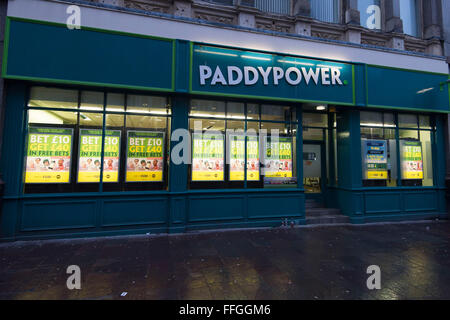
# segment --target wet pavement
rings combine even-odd
[[[0,244],[0,299],[450,299],[450,222],[423,222],[417,223],[381,224],[358,226],[333,226],[226,231],[176,235],[150,235],[102,238],[59,240],[8,243]],[[69,265],[78,265],[81,270],[81,290],[68,290],[66,286],[67,277],[66,270]],[[365,284],[369,276],[366,272],[369,265],[378,265],[381,270],[381,290],[369,290]]]

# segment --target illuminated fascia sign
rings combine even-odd
[[[354,104],[353,66],[349,64],[290,56],[286,56],[218,47],[199,45],[193,45],[192,58],[191,93],[210,93],[227,95],[270,98],[287,100],[310,101],[350,104]]]
[[[274,85],[279,85],[280,80],[284,79],[290,85],[297,85],[303,81],[308,85],[311,83],[317,85],[317,84],[328,85],[343,85],[339,68],[331,67],[304,67],[298,68],[293,66],[286,69],[279,67],[245,66],[242,68],[235,66],[227,66],[226,70],[221,70],[220,66],[216,66],[214,73],[212,68],[206,65],[199,65],[200,84],[205,86],[208,80],[210,85],[222,84],[220,85],[239,85],[243,81],[245,85],[253,85],[261,80],[266,87],[270,83]]]

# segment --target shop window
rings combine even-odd
[[[374,112],[361,112],[360,114],[360,118],[361,126],[376,127],[382,127],[383,125],[383,115],[382,113]]]
[[[361,130],[361,142],[363,186],[370,187],[397,186],[397,142],[395,136],[395,129],[391,128],[395,126],[395,118],[392,113],[370,112],[360,112]]]
[[[274,121],[289,122],[293,120],[295,115],[293,109],[290,107],[286,107],[275,105],[261,105],[261,120]]]
[[[74,160],[73,146],[74,144],[74,126],[77,122],[77,118],[76,113],[72,112],[43,110],[28,110],[28,116],[29,122],[27,129],[25,163],[24,181],[29,192],[39,192],[43,189],[58,192],[62,192],[70,190],[70,184],[73,174],[71,167]]]
[[[207,118],[225,118],[225,102],[220,101],[206,100],[192,100],[191,103],[190,111],[189,115],[191,116]]]
[[[407,129],[399,129],[401,166],[401,182],[403,186],[433,186],[432,160],[432,130],[427,130],[421,129],[417,130]],[[427,116],[422,116],[407,114],[399,114],[399,125],[406,128],[418,128],[420,126],[430,127],[430,118]]]
[[[399,127],[402,128],[418,128],[418,119],[417,115],[405,114],[399,114],[398,117]]]
[[[214,188],[257,188],[287,186],[295,186],[296,180],[295,155],[295,145],[296,125],[291,120],[295,115],[291,107],[270,105],[246,104],[239,102],[228,102],[208,100],[191,100],[189,127],[192,138],[192,163],[189,168],[189,187],[193,189]]]
[[[432,131],[426,131],[420,130],[420,138],[421,146],[423,151],[422,154],[423,175],[422,186],[433,186],[433,179],[432,156],[432,139],[431,141]]]
[[[102,92],[90,91],[82,91],[81,94],[80,110],[98,111],[102,111],[104,107],[104,93]]]
[[[316,19],[321,21],[335,23],[339,23],[339,16],[340,0],[316,0],[311,2],[311,16]]]
[[[302,120],[303,126],[312,127],[325,127],[325,129],[328,125],[328,118],[326,113],[305,113],[305,111],[302,115]]]
[[[255,104],[247,104],[247,108],[246,119],[249,120],[260,120],[259,105]]]
[[[128,96],[122,93],[107,93],[96,91],[81,91],[39,87],[31,87],[30,92],[30,100],[28,104],[27,148],[24,178],[26,193],[59,192],[86,192],[136,190],[158,190],[167,188],[167,135],[169,123],[167,98],[147,96]],[[130,178],[130,167],[126,165],[137,160],[141,164],[140,168],[133,168],[134,180]],[[128,101],[131,106],[130,110],[125,109]],[[140,149],[130,147],[140,145]],[[147,164],[142,166],[142,160]],[[141,114],[147,113],[148,117]],[[153,141],[149,137],[157,139]]]
[[[432,129],[430,121],[430,117],[428,116],[423,115],[419,115],[419,125],[420,129]]]
[[[319,129],[313,128],[304,127],[303,130],[303,140],[306,141],[310,140],[319,141],[323,141],[324,139],[324,131],[323,129]]]
[[[52,108],[53,109],[78,109],[78,90],[69,90],[56,88],[40,87],[32,87],[30,91],[30,98],[28,102],[28,107]]]
[[[170,108],[167,107],[167,97],[157,96],[135,95],[127,95],[127,113],[145,114],[154,115],[165,115],[170,114]]]
[[[431,118],[427,115],[405,114],[401,113],[397,114],[398,127],[395,123],[395,115],[387,113],[361,112],[361,132],[362,140],[361,144],[363,175],[363,186],[433,186],[432,143],[433,132],[431,124]]]
[[[119,112],[124,112],[125,110],[125,94],[117,93],[108,93],[107,96],[107,100],[106,111]]]

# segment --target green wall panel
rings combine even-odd
[[[375,106],[397,108],[406,108],[411,110],[432,111],[437,111],[446,112],[450,111],[449,104],[449,94],[444,83],[449,77],[445,74],[439,74],[397,69],[375,66],[367,66],[367,86],[368,90],[367,97],[367,104],[370,106]]]
[[[97,201],[94,200],[90,201],[70,200],[64,201],[53,201],[49,200],[24,202],[22,211],[21,224],[21,231],[35,231],[46,230],[63,229],[84,228],[95,227],[95,222]]]
[[[403,193],[404,208],[406,213],[413,212],[418,212],[437,211],[438,207],[437,192],[435,191],[422,191],[420,192],[407,192]]]
[[[55,82],[124,87],[143,89],[173,90],[174,54],[174,41],[162,39],[83,28],[79,30],[71,30],[63,25],[59,25],[18,20],[9,18],[7,52],[7,63],[3,73],[6,78],[39,80]]]
[[[222,220],[230,220],[243,219],[245,214],[244,212],[245,208],[245,196],[235,196],[231,195],[227,196],[218,195],[216,196],[193,196],[188,199],[188,222],[195,222],[209,221]]]
[[[401,213],[402,211],[401,197],[401,193],[392,191],[388,192],[380,192],[366,193],[364,194],[365,206],[365,214],[372,214],[395,213]]]
[[[163,224],[167,222],[168,206],[168,198],[156,198],[144,199],[140,198],[136,198],[115,200],[105,200],[103,204],[102,217],[102,226],[116,226],[133,225],[156,224]]]
[[[252,195],[248,197],[248,216],[250,219],[265,218],[272,218],[297,217],[304,216],[304,193],[299,193],[297,194],[270,194]]]

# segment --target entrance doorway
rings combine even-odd
[[[310,142],[305,142],[303,145],[303,180],[304,188],[307,199],[313,199],[317,201],[322,202],[323,200],[322,196],[324,191],[325,185],[325,179],[326,173],[324,157],[324,147],[323,143],[317,142],[314,143]]]

